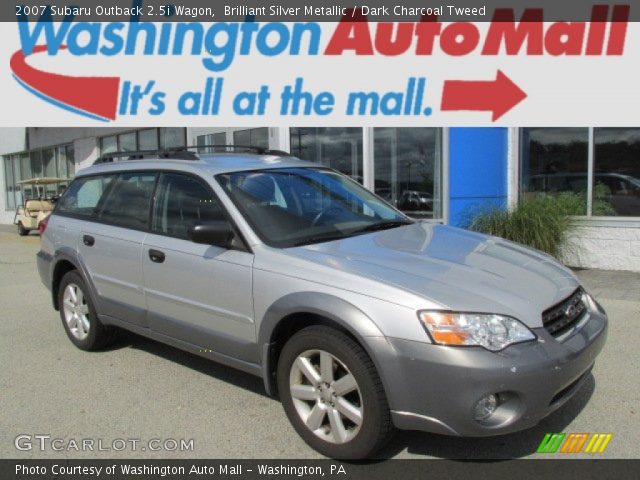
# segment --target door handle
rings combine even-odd
[[[165,254],[161,251],[153,249],[148,250],[149,257],[153,262],[158,263],[163,263],[165,259]]]
[[[89,235],[83,235],[83,241],[84,245],[89,246],[89,247],[93,246],[95,242],[95,238],[93,236]]]

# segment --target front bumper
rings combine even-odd
[[[606,340],[607,318],[605,312],[591,311],[582,328],[561,343],[543,329],[535,329],[538,341],[514,345],[500,352],[490,352],[479,347],[449,347],[392,338],[380,339],[374,348],[392,412],[393,423],[400,429],[429,431],[442,434],[466,436],[487,436],[503,434],[530,428],[565,403],[581,388]],[[500,393],[502,403],[489,419],[481,423],[473,419],[473,407],[480,398],[493,393]]]

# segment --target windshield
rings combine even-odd
[[[276,169],[236,172],[218,175],[219,182],[262,240],[269,245],[279,247],[290,247],[332,240],[412,223],[410,219],[346,176],[330,170],[318,168],[285,168]]]

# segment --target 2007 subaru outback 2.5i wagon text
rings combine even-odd
[[[37,265],[70,340],[80,349],[93,350],[107,346],[117,328],[126,329],[262,377],[269,394],[279,394],[288,418],[302,438],[317,451],[334,458],[362,458],[374,454],[395,427],[462,436],[490,436],[530,428],[579,391],[606,339],[607,314],[581,286],[572,272],[548,256],[510,242],[454,228],[412,220],[352,180],[332,170],[275,152],[191,154],[187,150],[134,160],[100,163],[79,172],[48,218]]]

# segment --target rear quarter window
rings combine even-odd
[[[56,213],[60,214],[86,218],[96,218],[102,198],[112,183],[115,177],[114,175],[99,176],[83,177],[75,179],[57,203]]]

